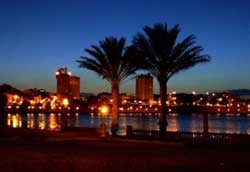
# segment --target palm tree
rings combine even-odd
[[[77,60],[79,67],[88,69],[93,71],[104,79],[105,79],[111,84],[112,90],[111,88],[112,94],[113,103],[112,116],[112,125],[111,129],[112,135],[115,135],[118,129],[118,118],[119,96],[119,89],[121,82],[127,78],[130,75],[134,74],[138,67],[132,63],[133,59],[133,46],[125,47],[125,38],[118,39],[113,37],[108,37],[101,41],[100,41],[98,46],[93,45],[89,48],[84,50],[91,56],[89,57],[80,57],[80,60]]]
[[[202,55],[203,47],[194,45],[196,41],[194,35],[190,35],[183,40],[177,43],[177,38],[180,31],[179,25],[176,25],[172,28],[168,29],[167,24],[155,24],[153,27],[145,26],[144,29],[145,34],[139,33],[134,37],[133,42],[139,56],[144,57],[144,61],[148,71],[156,78],[159,84],[160,90],[160,94],[161,106],[159,123],[160,133],[161,137],[165,137],[167,123],[166,118],[167,109],[166,108],[167,88],[167,84],[170,78],[181,71],[189,68],[194,66],[199,63],[205,63],[210,61],[210,57],[207,55]]]

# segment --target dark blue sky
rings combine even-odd
[[[203,0],[189,1],[180,0],[170,1],[164,0],[160,1],[132,0],[120,1],[118,0],[108,1],[81,0],[83,1],[71,0],[66,1],[60,0],[0,0],[0,84],[7,83],[21,89],[37,87],[38,88],[44,88],[50,91],[55,91],[56,85],[56,81],[54,75],[56,69],[62,66],[67,66],[72,73],[81,77],[81,92],[96,92],[109,91],[109,85],[94,73],[89,71],[78,68],[75,61],[82,55],[85,55],[83,49],[95,44],[106,36],[125,36],[129,44],[133,35],[142,30],[143,26],[148,25],[152,26],[156,22],[166,22],[171,26],[179,23],[182,30],[179,38],[183,38],[194,33],[197,37],[197,42],[202,45],[205,49],[204,53],[211,55],[212,59],[210,64],[201,65],[189,70],[178,74],[169,81],[169,86],[170,90],[175,90],[179,92],[190,92],[195,89],[199,92],[212,91],[216,91],[239,88],[250,88],[250,0],[211,0],[207,1]],[[135,83],[133,80],[122,85],[122,91],[130,93],[135,93],[134,87]],[[155,93],[159,90],[155,81]]]

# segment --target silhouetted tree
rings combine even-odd
[[[184,104],[185,105],[189,104],[190,106],[194,100],[194,95],[182,93],[178,93],[180,94],[177,94],[177,100],[178,100]]]
[[[226,105],[230,102],[229,101],[227,98],[223,98],[221,102],[219,103],[222,105]],[[245,101],[244,100],[244,102],[245,102]]]
[[[6,95],[2,92],[0,92],[0,112],[3,112],[5,107],[7,103],[7,99]]]
[[[30,107],[30,102],[26,100],[24,100],[20,107],[20,110],[23,111],[27,111],[28,107],[29,105]]]
[[[218,98],[214,97],[210,99],[209,102],[209,103],[213,105],[217,104],[217,99]]]
[[[111,84],[112,90],[113,107],[112,112],[112,125],[111,130],[113,135],[115,135],[118,129],[118,118],[119,96],[119,89],[121,82],[125,79],[130,75],[134,74],[138,68],[134,63],[130,63],[133,56],[133,47],[125,47],[125,38],[118,39],[113,37],[109,37],[99,42],[99,45],[93,45],[88,49],[84,50],[92,57],[81,57],[77,62],[79,63],[79,67],[85,68],[93,71],[103,78],[107,80]]]
[[[210,57],[207,55],[202,55],[203,47],[194,45],[196,41],[195,40],[195,36],[191,35],[179,42],[177,42],[177,38],[179,34],[180,30],[179,26],[177,25],[169,29],[166,24],[155,24],[153,27],[145,26],[144,29],[145,34],[139,33],[133,38],[133,43],[136,48],[139,55],[144,57],[144,61],[146,65],[148,70],[158,81],[160,88],[161,112],[159,123],[161,136],[164,137],[165,135],[167,123],[166,118],[166,104],[167,84],[170,78],[179,72],[194,66],[199,63],[204,63],[209,61]]]

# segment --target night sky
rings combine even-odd
[[[204,53],[209,54],[212,58],[211,63],[197,66],[181,73],[173,77],[169,82],[169,89],[179,92],[191,92],[196,89],[198,92],[213,91],[217,91],[241,88],[250,88],[250,0],[214,0],[204,1],[199,0],[195,1],[182,0],[169,1],[165,0],[159,1],[153,1],[126,0],[122,1],[116,0],[111,1],[105,0],[93,1],[95,0],[84,0],[80,1],[72,0],[65,1],[61,0],[0,0],[0,84],[7,83],[12,85],[20,89],[31,88],[43,88],[49,91],[55,91],[56,85],[55,72],[57,68],[67,66],[72,73],[81,77],[81,92],[91,92],[96,93],[110,90],[109,84],[94,73],[78,67],[75,61],[82,55],[86,55],[83,49],[88,47],[92,44],[96,44],[106,36],[126,36],[128,45],[135,33],[140,32],[145,25],[151,26],[157,22],[165,22],[171,27],[176,24],[180,24],[181,30],[180,39],[192,34],[196,35],[198,44],[202,45],[205,49]],[[126,92],[130,94],[135,92],[135,80],[130,80],[122,85],[121,92]],[[155,81],[155,94],[159,89]]]

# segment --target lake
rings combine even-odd
[[[112,118],[110,115],[104,116],[99,115],[91,113],[92,114],[52,114],[54,113],[48,114],[41,113],[35,114],[31,113],[23,114],[7,114],[3,114],[0,116],[1,126],[8,126],[14,128],[26,128],[46,130],[60,130],[63,124],[72,127],[99,127],[103,121],[107,125],[107,129],[110,131],[111,122]],[[250,134],[250,114],[209,114],[208,117],[209,132],[217,133],[240,134]],[[150,113],[146,114],[138,113],[126,113],[128,114],[121,113],[119,119],[119,127],[118,135],[125,135],[127,125],[131,125],[135,129],[158,130],[158,120],[159,114],[154,114]],[[170,113],[167,117],[168,124],[167,131],[201,132],[203,131],[203,114],[192,114]]]

